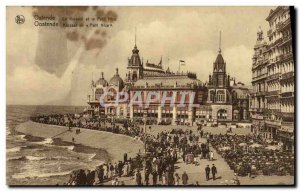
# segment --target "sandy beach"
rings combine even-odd
[[[86,129],[81,129],[81,132],[78,134],[75,133],[75,129],[68,131],[68,127],[36,123],[37,122],[28,121],[17,126],[15,130],[21,133],[37,137],[48,138],[59,138],[63,141],[72,142],[72,137],[76,138],[75,139],[75,143],[94,148],[100,148],[106,150],[109,154],[112,160],[115,161],[122,160],[124,153],[128,153],[128,157],[135,157],[139,150],[143,151],[143,146],[142,142],[131,137],[124,135],[101,131]]]

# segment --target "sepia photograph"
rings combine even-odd
[[[273,186],[290,187],[296,184],[296,176],[295,89],[296,76],[295,71],[296,46],[295,41],[295,8],[291,6],[6,6],[6,175],[6,183],[9,187],[26,186],[49,186],[72,187],[84,186],[107,187],[158,187]]]

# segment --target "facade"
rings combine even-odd
[[[208,122],[214,122],[229,123],[233,121],[249,121],[249,88],[240,83],[236,84],[231,84],[232,80],[226,72],[226,64],[220,50],[213,65],[213,73],[209,77],[209,83],[205,84],[198,80],[195,73],[171,72],[170,69],[164,70],[161,58],[159,64],[154,64],[147,61],[144,63],[139,54],[139,50],[135,44],[131,56],[128,60],[126,76],[124,80],[119,76],[117,69],[115,74],[109,82],[105,80],[103,74],[96,82],[92,82],[92,95],[88,95],[88,103],[91,107],[89,111],[94,115],[111,116],[118,119],[129,119],[133,121],[142,121],[146,111],[147,115],[147,120],[152,124],[186,124],[190,125]],[[102,107],[99,102],[100,97],[105,92],[110,92],[115,95],[119,92],[126,92],[129,96],[128,100],[133,99],[136,93],[140,93],[142,98],[142,107],[138,104],[130,104],[126,101],[117,105],[112,104],[116,100],[116,96],[106,96],[103,102],[113,105],[108,107]],[[155,92],[159,95],[159,99],[155,100],[145,107],[147,96],[151,97],[153,92]],[[172,99],[166,100],[163,106],[160,104],[165,96]],[[192,107],[191,104],[197,104],[197,107]],[[184,107],[179,103],[185,103]],[[168,103],[175,103],[172,106]]]
[[[292,150],[294,143],[294,80],[294,64],[292,42],[292,36],[290,16],[290,12],[289,7],[280,6],[271,11],[266,19],[269,23],[270,28],[267,33],[268,40],[267,43],[258,39],[259,45],[254,47],[255,53],[253,59],[253,65],[252,69],[253,73],[252,83],[255,90],[252,95],[252,117],[253,121],[261,121],[256,127],[263,134],[265,138],[279,140],[283,142],[286,149]],[[257,72],[261,70],[264,72],[257,76]],[[263,94],[258,90],[262,90]],[[257,112],[258,110],[265,112]],[[262,35],[260,39],[263,39]]]
[[[269,58],[268,57],[267,47],[267,43],[263,36],[263,32],[260,28],[257,33],[257,39],[256,43],[254,47],[254,54],[252,60],[253,61],[252,68],[252,84],[253,88],[251,94],[251,108],[250,108],[253,127],[253,132],[257,134],[260,132],[264,132],[265,120],[265,114],[267,110],[267,101],[266,97],[267,91],[267,84],[266,79],[267,81],[268,72],[267,67]],[[265,133],[264,135],[266,138],[267,136]]]
[[[230,92],[230,77],[226,72],[226,64],[221,53],[221,48],[214,63],[213,64],[213,74],[209,75],[208,88],[208,97],[207,104],[211,105],[212,111],[212,117],[213,119],[217,119],[219,121],[232,121],[232,98]]]

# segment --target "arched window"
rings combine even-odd
[[[225,94],[224,90],[218,90],[217,93],[217,101],[220,102],[224,102],[225,100]]]
[[[109,101],[114,101],[116,99],[116,95],[117,93],[115,89],[111,88],[110,88],[108,92],[107,99]]]
[[[213,102],[215,101],[215,91],[211,90],[210,92],[210,96],[209,100]]]
[[[220,119],[227,119],[227,111],[224,109],[220,109],[217,113],[217,118]]]
[[[95,91],[95,100],[98,101],[99,101],[101,96],[104,92],[102,88],[97,88]]]
[[[138,76],[137,75],[137,71],[133,71],[132,78],[133,81],[136,81]]]

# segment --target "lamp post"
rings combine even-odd
[[[144,159],[143,172],[144,176],[146,176],[146,165],[147,161],[146,156],[147,158],[146,150],[147,152],[146,143],[146,137],[147,139],[146,130],[147,114],[147,109],[144,109],[143,116],[144,120],[143,118],[144,122]],[[144,178],[145,181],[145,177]]]
[[[143,117],[144,119],[144,130],[143,128],[144,132],[144,145],[145,155],[146,153],[146,137],[147,137],[146,133],[146,129],[147,115],[147,109],[144,109]]]

